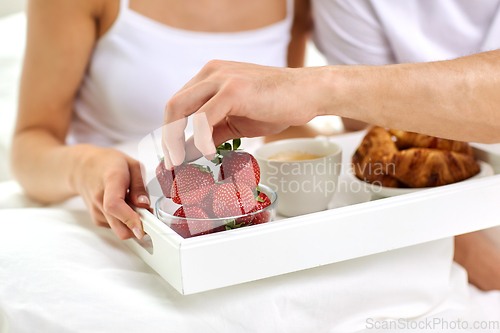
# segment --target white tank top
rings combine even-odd
[[[282,67],[287,66],[287,52],[293,18],[293,0],[287,0],[287,14],[284,20],[259,29],[239,32],[223,33],[214,33],[190,31],[174,28],[158,22],[130,9],[128,0],[121,0],[118,17],[110,29],[97,41],[92,57],[75,102],[75,106],[68,143],[84,142],[102,146],[108,146],[125,141],[141,139],[151,132],[161,127],[163,122],[165,105],[172,95],[182,88],[190,79],[196,75],[207,62],[214,59],[254,63],[262,65]]]

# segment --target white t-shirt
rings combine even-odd
[[[423,62],[452,59],[469,54],[500,48],[500,0],[331,0],[312,0],[312,5],[315,24],[314,39],[318,48],[332,65],[382,65],[413,62]],[[438,316],[443,320],[470,318],[477,320],[481,317],[480,313],[491,320],[498,320],[498,315],[493,313],[485,314],[484,309],[498,308],[500,304],[500,292],[480,292],[471,287],[456,268],[457,264],[454,263],[446,273],[450,279],[449,289],[441,296],[447,302]],[[419,249],[408,249],[407,255],[408,264],[421,265],[420,259],[428,249],[433,254],[419,272],[410,278],[411,284],[428,276],[431,272],[428,265],[450,266],[451,256],[445,256],[443,252],[434,252],[430,247],[436,244],[421,244]],[[413,291],[424,294],[441,294],[436,289],[428,288]],[[441,245],[453,252],[453,243],[443,239]],[[458,317],[451,309],[464,309]],[[400,296],[408,298],[411,293],[409,288],[408,293]],[[483,309],[476,311],[470,309],[478,306]],[[403,267],[397,276],[404,276]]]
[[[379,65],[414,62],[422,62],[451,59],[471,54],[500,48],[500,0],[369,0],[313,0],[312,5],[315,23],[315,31],[314,38],[317,46],[327,58],[330,64],[356,64]]]

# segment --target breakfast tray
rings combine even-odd
[[[150,238],[150,243],[131,240],[125,241],[128,246],[181,294],[187,295],[288,273],[401,248],[495,226],[500,224],[498,213],[500,193],[500,174],[488,177],[449,185],[394,197],[359,203],[315,213],[291,218],[285,218],[263,224],[185,239],[180,236],[145,209],[136,209],[141,217],[145,231]],[[331,140],[343,146],[344,164],[348,162],[352,154],[361,141],[363,132],[335,137]],[[491,164],[496,173],[500,173],[500,155],[491,150],[475,147],[476,157]]]

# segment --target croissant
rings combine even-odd
[[[427,148],[431,148],[456,152],[473,156],[473,152],[472,148],[468,143],[464,142],[445,139],[435,137],[423,134],[416,133],[399,130],[394,130],[392,129],[388,132],[397,138],[395,142],[399,150],[402,150],[414,147]]]
[[[379,127],[374,127],[367,134],[352,158],[354,172],[358,178],[369,183],[373,183],[388,187],[408,187],[417,188],[439,186],[461,181],[476,175],[480,170],[478,163],[474,158],[472,149],[468,143],[438,138],[426,135],[396,130],[389,130]]]
[[[400,151],[393,155],[392,161],[390,161],[386,168],[389,175],[397,179],[407,185],[413,188],[431,187],[449,184],[467,179],[477,174],[480,170],[479,165],[472,156],[466,154],[445,150],[422,148],[411,148],[406,150]]]
[[[355,174],[358,178],[367,182],[376,184],[387,187],[399,187],[403,186],[398,180],[388,175],[384,168],[398,150],[389,133],[384,129],[380,127],[373,127],[368,133],[355,153],[352,159]]]

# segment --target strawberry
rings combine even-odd
[[[177,217],[185,218],[186,216],[184,211],[184,207],[182,206],[180,207],[175,211],[173,215]]]
[[[257,200],[257,204],[255,208],[256,211],[267,207],[271,205],[271,201],[270,199],[265,193],[261,192],[260,192],[256,200]]]
[[[254,212],[261,210],[271,205],[271,201],[268,196],[264,193],[260,192],[257,198],[257,203],[254,209]],[[271,212],[269,211],[263,211],[259,213],[254,215],[253,220],[251,221],[253,225],[269,222],[271,217]]]
[[[260,179],[260,168],[257,161],[251,154],[237,150],[241,143],[240,139],[233,140],[233,145],[227,142],[221,145],[217,149],[218,156],[212,161],[217,164],[221,164],[218,181],[221,181],[227,179],[232,179],[233,182],[240,184],[245,184],[253,190],[258,186]]]
[[[214,193],[213,210],[216,216],[220,218],[242,215],[248,213],[255,207],[256,203],[252,190],[248,186],[229,182],[220,185]]]
[[[216,218],[216,216],[213,210],[213,203],[214,195],[220,184],[214,183],[216,184],[212,185],[207,195],[201,202],[197,204],[210,218]]]
[[[200,165],[192,164],[185,164],[176,169],[175,177],[171,191],[172,201],[178,204],[181,204],[185,206],[192,206],[202,201],[208,193],[211,187],[215,182],[212,173],[209,168]]]
[[[171,229],[178,233],[178,234],[184,238],[186,238],[212,233],[214,228],[213,221],[208,220],[203,222],[203,219],[209,219],[208,215],[200,208],[195,206],[187,207],[182,206],[174,212],[174,216],[188,219],[182,219],[174,220],[171,224]],[[195,220],[189,220],[191,219],[197,219]]]
[[[260,168],[255,158],[251,154],[244,152],[230,151],[223,154],[222,162],[219,175],[219,181],[226,179],[232,178],[233,181],[238,184],[244,184],[253,190],[258,186],[260,179]]]
[[[170,228],[173,230],[183,238],[187,238],[191,237],[191,234],[189,230],[189,226],[186,220],[176,219],[171,222]],[[177,217],[186,218],[183,205],[181,207],[177,209],[173,215]]]
[[[253,219],[251,222],[252,225],[255,225],[265,223],[270,221],[271,217],[271,213],[268,211],[264,211],[254,215]]]
[[[173,170],[167,170],[164,163],[164,158],[161,158],[160,162],[157,167],[156,170],[156,176],[159,183],[162,191],[164,195],[167,199],[171,197],[171,191],[172,185],[174,181],[176,169],[175,167]]]

